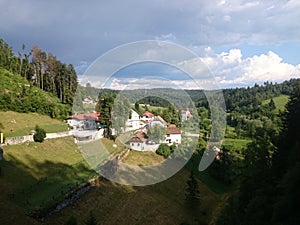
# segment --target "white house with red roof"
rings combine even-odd
[[[128,145],[129,144],[131,149],[141,151],[145,150],[146,144],[147,146],[147,141],[148,137],[146,133],[142,132],[140,132],[138,133],[128,141]]]
[[[96,128],[96,124],[99,120],[100,113],[87,113],[85,114],[79,114],[70,116],[67,120],[67,122],[71,128],[72,127],[75,130],[91,130]]]
[[[142,114],[141,119],[141,120],[149,122],[153,120],[154,118],[154,114],[151,113],[147,111],[146,112]]]
[[[170,124],[167,129],[166,140],[165,138],[165,143],[170,144],[170,145],[174,143],[177,144],[181,144],[181,133],[182,133],[180,129],[175,126],[177,125],[171,124]]]

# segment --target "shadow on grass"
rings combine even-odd
[[[72,165],[61,163],[56,163],[49,161],[39,162],[29,156],[25,156],[28,164],[24,164],[13,156],[8,154],[9,158],[9,161],[2,161],[2,175],[0,179],[2,180],[4,185],[0,190],[5,189],[6,198],[10,201],[25,209],[25,213],[32,216],[45,211],[62,201],[81,186],[87,183],[89,179],[96,175],[94,171],[89,169],[86,164],[82,161]]]
[[[223,194],[231,191],[234,189],[234,185],[229,185],[215,179],[208,173],[208,169],[205,170],[200,172],[198,169],[200,161],[202,156],[200,154],[196,153],[194,153],[194,154],[192,157],[185,166],[189,171],[191,171],[205,184],[213,191],[218,194]]]

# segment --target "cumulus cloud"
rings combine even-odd
[[[99,76],[90,76],[80,79],[81,84],[88,82],[97,87],[104,87],[121,90],[125,89],[152,88],[170,88],[193,89],[216,89],[232,87],[252,86],[256,83],[260,84],[267,81],[280,82],[294,78],[300,78],[300,65],[293,65],[285,62],[279,55],[274,52],[270,51],[263,54],[255,55],[248,57],[243,57],[243,53],[240,49],[234,48],[226,52],[225,51],[218,54],[210,47],[206,47],[203,51],[205,56],[178,62],[177,65],[170,66],[159,63],[140,63],[129,66],[113,75],[106,83],[100,81]]]
[[[208,55],[200,59],[209,67],[209,68],[221,86],[225,87],[234,86],[251,86],[255,83],[261,83],[266,81],[279,82],[293,78],[300,78],[300,65],[292,65],[285,62],[283,60],[279,55],[271,51],[265,54],[256,55],[251,57],[243,58],[241,50],[237,49],[232,49],[228,52],[223,52],[219,54],[215,54],[210,50]]]

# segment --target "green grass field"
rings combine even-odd
[[[278,110],[283,111],[285,110],[285,106],[288,102],[289,100],[289,96],[287,95],[280,95],[280,96],[273,98],[273,100],[275,104],[276,107],[275,112],[277,113],[280,111]],[[270,101],[270,99],[264,101],[263,100],[262,105],[268,104]]]
[[[242,153],[243,151],[251,141],[250,139],[243,139],[225,138],[223,143],[222,145],[230,151],[238,153]]]
[[[26,225],[41,224],[25,214],[31,211],[61,200],[63,195],[80,183],[96,174],[89,169],[72,138],[64,138],[48,140],[42,143],[27,143],[22,145],[4,146],[4,156],[5,160],[1,162],[0,191],[0,212],[1,224],[21,224]],[[72,214],[77,218],[79,224],[83,224],[92,210],[99,224],[116,224],[120,225],[135,224],[165,224],[179,224],[185,220],[192,224],[198,224],[197,220],[204,224],[208,224],[214,218],[224,199],[225,194],[217,194],[198,179],[201,196],[201,209],[197,217],[191,216],[186,209],[185,201],[186,185],[190,172],[186,169],[182,169],[177,174],[161,183],[143,187],[136,187],[120,185],[106,180],[99,181],[97,186],[78,200],[73,205],[66,208],[42,223],[47,225],[64,224]],[[124,162],[136,164],[146,164],[158,162],[162,159],[154,153],[147,153],[145,157],[133,151]],[[113,142],[104,138],[98,146],[105,145],[108,150],[117,152],[122,149],[111,147]]]
[[[20,113],[9,111],[6,112],[0,111],[0,122],[4,126],[3,133],[4,131],[6,137],[13,137],[18,136],[29,135],[30,131],[34,129],[36,125],[38,125],[42,128],[48,133],[67,131],[68,127],[67,123],[64,122],[59,120],[53,119],[47,116],[42,115],[35,113]],[[13,129],[13,131],[9,130]]]

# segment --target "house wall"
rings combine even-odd
[[[133,110],[131,110],[131,118],[127,120],[125,126],[126,126],[125,131],[137,130],[137,129],[141,128],[140,123],[140,117],[138,113],[137,113]]]
[[[143,143],[131,142],[130,145],[131,149],[135,150],[142,151],[145,149],[145,143]]]
[[[163,126],[161,127],[165,127],[167,126],[160,121],[155,120],[151,122],[151,126],[158,125]]]
[[[150,118],[147,118],[146,116],[143,116],[142,118],[141,116],[141,120],[150,122],[151,121],[155,118],[154,117]]]
[[[82,121],[75,119],[68,119],[67,122],[69,125],[70,126],[75,130],[79,129],[83,129],[84,127],[84,121]]]
[[[149,145],[145,143],[141,143],[131,142],[130,144],[130,148],[134,150],[141,151],[156,151],[158,149],[159,145],[160,144],[150,145]]]
[[[170,144],[176,143],[181,144],[181,134],[169,134],[171,135],[166,135],[166,138],[165,143]]]

